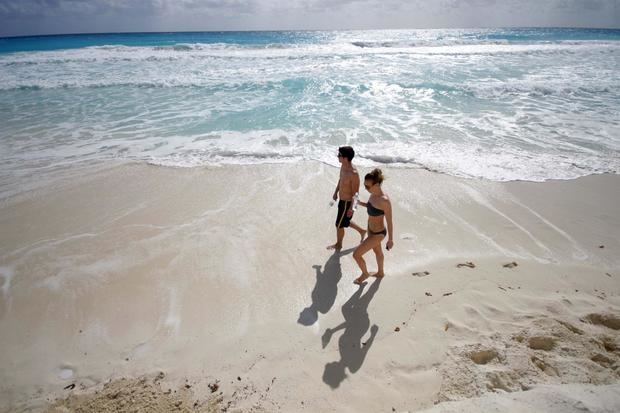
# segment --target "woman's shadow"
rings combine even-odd
[[[367,310],[370,302],[380,286],[381,279],[376,279],[367,292],[362,296],[364,286],[360,287],[342,307],[342,311],[345,321],[334,328],[327,328],[322,337],[323,349],[327,346],[334,332],[345,329],[339,339],[339,349],[341,360],[329,363],[324,367],[323,381],[333,389],[337,388],[346,377],[345,367],[352,373],[356,373],[361,367],[378,331],[378,326],[374,324],[371,328]],[[370,336],[366,342],[362,342],[362,339],[370,327]]]
[[[334,303],[337,295],[337,285],[342,277],[342,273],[340,261],[341,256],[351,253],[355,249],[353,248],[332,254],[323,267],[321,272],[321,265],[312,265],[316,272],[316,284],[311,294],[312,304],[300,312],[298,323],[307,326],[313,325],[318,319],[318,313],[326,314],[330,310]]]

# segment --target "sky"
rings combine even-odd
[[[620,28],[620,0],[305,0],[61,0],[0,0],[0,36],[73,33],[168,31],[272,30],[393,29],[418,28],[527,27],[587,27]]]

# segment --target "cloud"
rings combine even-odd
[[[374,3],[374,0],[310,0],[302,3],[306,10],[325,12],[341,9],[341,8],[356,5],[362,7],[364,5],[368,5],[368,3]],[[282,2],[281,6],[287,3]]]
[[[496,5],[496,0],[442,0],[441,3],[442,7],[447,8],[452,8],[457,9],[461,8],[466,9],[484,7],[482,8],[492,7]]]
[[[0,0],[0,16],[14,17],[29,16],[36,16],[46,14],[49,10],[53,10],[59,6],[60,0],[26,0],[22,1]]]
[[[313,29],[421,28],[534,26],[620,27],[619,0],[366,0],[0,0],[0,36],[23,34],[66,33],[118,31],[246,30]]]
[[[103,13],[135,11],[151,11],[156,9],[161,0],[136,0],[132,1],[108,0],[97,0],[93,1],[83,0],[22,0],[18,1],[4,0],[0,0],[0,16],[22,17],[45,16],[77,15],[92,16]]]
[[[223,10],[234,11],[242,13],[248,13],[256,10],[259,0],[134,0],[130,1],[118,0],[22,0],[18,1],[0,0],[0,16],[22,17],[72,15],[95,16],[103,14],[135,13],[158,14],[174,12],[218,11]]]
[[[524,8],[550,9],[579,11],[584,10],[600,10],[613,7],[618,0],[554,0],[542,2],[538,0],[510,0],[506,1],[490,0],[442,0],[438,2],[429,0],[315,0],[150,0],[0,0],[0,16],[22,17],[48,15],[91,15],[136,12],[151,14],[164,14],[168,13],[232,11],[242,13],[253,13],[259,11],[304,11],[320,13],[340,10],[346,8],[366,10],[371,8],[422,10],[435,11],[439,10],[490,11],[500,13],[504,10]]]
[[[604,9],[607,3],[615,3],[615,0],[608,1],[602,0],[560,0],[555,3],[555,9],[574,11],[589,10],[594,11]]]
[[[463,10],[474,9],[482,11],[521,10],[541,11],[542,10],[561,10],[577,12],[584,11],[596,11],[606,9],[613,9],[619,0],[554,0],[550,1],[530,0],[510,0],[506,1],[488,0],[441,0],[440,2],[442,9],[461,9]]]
[[[162,0],[169,9],[174,9],[177,11],[216,11],[220,10],[235,11],[242,13],[250,13],[257,10],[260,4],[259,0]]]

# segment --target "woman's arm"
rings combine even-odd
[[[358,205],[363,206],[361,207],[366,207],[367,205],[367,203],[366,202],[358,201]]]
[[[386,199],[384,211],[387,224],[388,236],[388,241],[386,247],[389,251],[393,246],[394,242],[393,241],[393,229],[392,214],[392,210],[391,201],[388,199]]]

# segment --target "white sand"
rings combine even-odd
[[[564,385],[543,385],[527,392],[501,393],[491,393],[479,398],[468,399],[463,401],[442,403],[430,409],[422,411],[426,413],[463,413],[467,412],[506,413],[540,412],[553,413],[570,413],[597,412],[614,413],[618,411],[618,400],[620,396],[620,388],[619,384],[598,386],[583,384],[566,384]]]
[[[359,273],[349,252],[358,241],[354,233],[347,233],[344,255],[332,255],[324,247],[334,241],[335,208],[327,206],[337,179],[337,170],[317,163],[193,169],[173,169],[132,164],[93,171],[0,203],[0,284],[0,410],[44,409],[48,401],[74,394],[95,394],[107,380],[166,372],[165,384],[174,389],[191,382],[194,399],[204,404],[208,400],[231,411],[413,411],[433,407],[436,403],[510,392],[516,399],[488,399],[490,403],[526,403],[528,392],[541,392],[558,399],[594,391],[608,402],[590,411],[608,411],[606,406],[620,406],[617,384],[620,377],[620,176],[593,176],[567,182],[503,183],[461,179],[419,170],[388,170],[385,189],[394,199],[396,248],[386,254],[386,278],[360,290],[351,282]],[[365,226],[366,213],[359,210],[353,220]],[[579,391],[562,390],[569,383],[578,384]],[[218,382],[220,388],[212,394],[207,385]],[[471,260],[477,267],[455,267]],[[376,266],[371,255],[367,255],[371,270]],[[503,265],[515,261],[518,266],[504,269]]]

